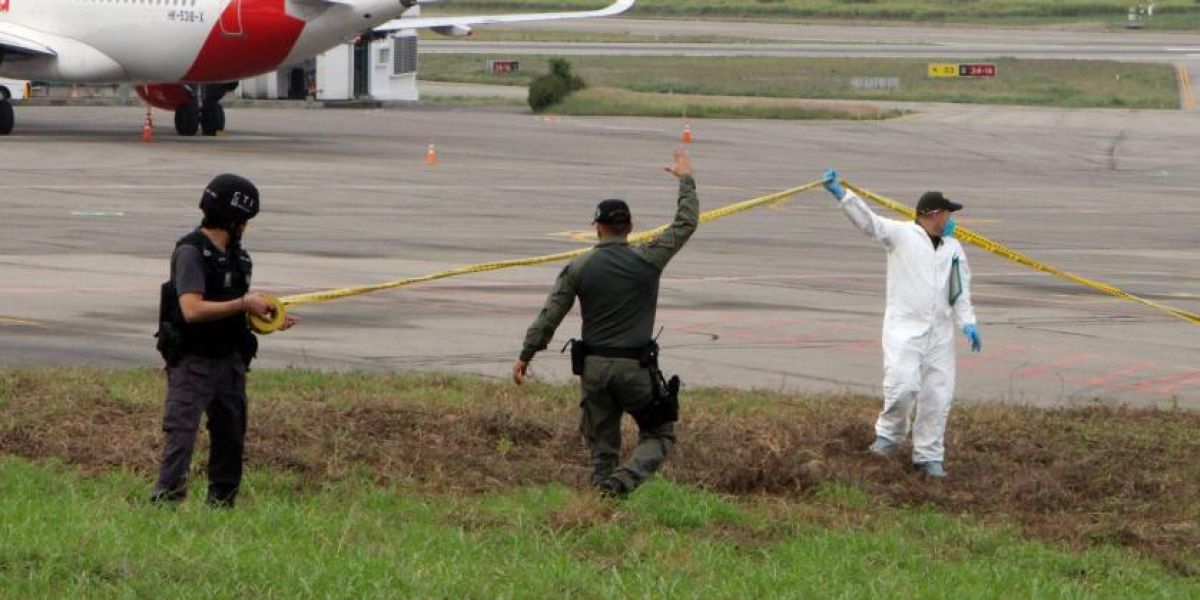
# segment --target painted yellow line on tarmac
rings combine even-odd
[[[0,316],[0,326],[36,327],[41,327],[42,323],[26,320],[13,318],[11,317]]]
[[[1189,68],[1185,65],[1179,65],[1177,68],[1178,78],[1182,96],[1182,110],[1196,110],[1196,101],[1195,92],[1190,81]]]

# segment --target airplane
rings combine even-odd
[[[0,0],[0,77],[69,83],[133,83],[139,96],[150,106],[174,112],[176,132],[182,136],[215,135],[224,129],[226,119],[220,100],[237,86],[239,80],[275,71],[282,65],[308,60],[371,29],[378,34],[413,28],[429,28],[444,35],[468,36],[476,25],[613,16],[629,10],[636,0],[619,0],[600,10],[498,15],[402,18],[402,14],[420,0]],[[14,109],[6,94],[0,93],[0,136],[11,134],[15,124]]]

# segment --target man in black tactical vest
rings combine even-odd
[[[233,507],[241,481],[246,423],[245,374],[257,351],[257,339],[247,325],[247,313],[268,319],[273,312],[265,295],[250,290],[252,261],[240,243],[248,222],[260,209],[259,191],[248,179],[225,173],[212,180],[203,192],[200,207],[204,215],[201,226],[178,241],[171,260],[170,280],[162,285],[158,347],[166,362],[168,385],[163,422],[165,445],[159,474],[151,499],[155,503],[178,503],[186,497],[188,474],[202,414],[206,414],[211,444],[208,468],[209,485],[207,501],[210,506]],[[295,317],[287,316],[281,330],[295,325]]]
[[[581,377],[581,431],[590,448],[593,470],[591,483],[602,495],[623,498],[658,470],[676,441],[675,424],[678,419],[678,377],[666,382],[658,365],[658,346],[652,338],[661,275],[667,264],[695,232],[699,223],[699,202],[689,157],[681,148],[674,153],[674,165],[666,169],[679,179],[677,210],[673,223],[659,236],[645,246],[631,247],[626,238],[632,230],[631,210],[623,200],[611,199],[599,203],[594,218],[599,244],[573,261],[562,271],[541,313],[527,331],[522,351],[513,368],[513,380],[521,385],[534,355],[547,347],[560,323],[579,297],[582,315],[582,341],[572,340],[573,373]],[[621,417],[628,412],[639,426],[639,442],[628,461],[618,467],[621,448]]]

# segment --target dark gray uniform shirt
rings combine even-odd
[[[667,264],[694,233],[699,223],[699,204],[693,177],[680,178],[678,206],[674,221],[662,235],[644,246],[634,247],[623,241],[603,241],[591,251],[575,259],[563,269],[542,311],[528,330],[520,358],[528,362],[537,352],[546,348],[562,320],[572,307],[577,296],[580,300],[582,316],[582,338],[589,346],[612,348],[643,348],[652,340],[655,319],[660,277]]]
[[[205,263],[200,250],[194,246],[182,245],[176,250],[172,264],[172,277],[177,293],[181,295],[188,293],[195,293],[204,294],[206,285]]]

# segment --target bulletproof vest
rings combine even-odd
[[[196,230],[177,241],[176,249],[184,245],[195,247],[200,251],[205,267],[205,288],[203,299],[207,301],[226,301],[241,298],[249,291],[252,268],[251,257],[236,242],[232,243],[228,253],[222,253],[201,231]],[[244,314],[238,313],[229,317],[214,321],[181,324],[182,344],[182,353],[212,357],[227,356],[240,349],[250,334]]]

